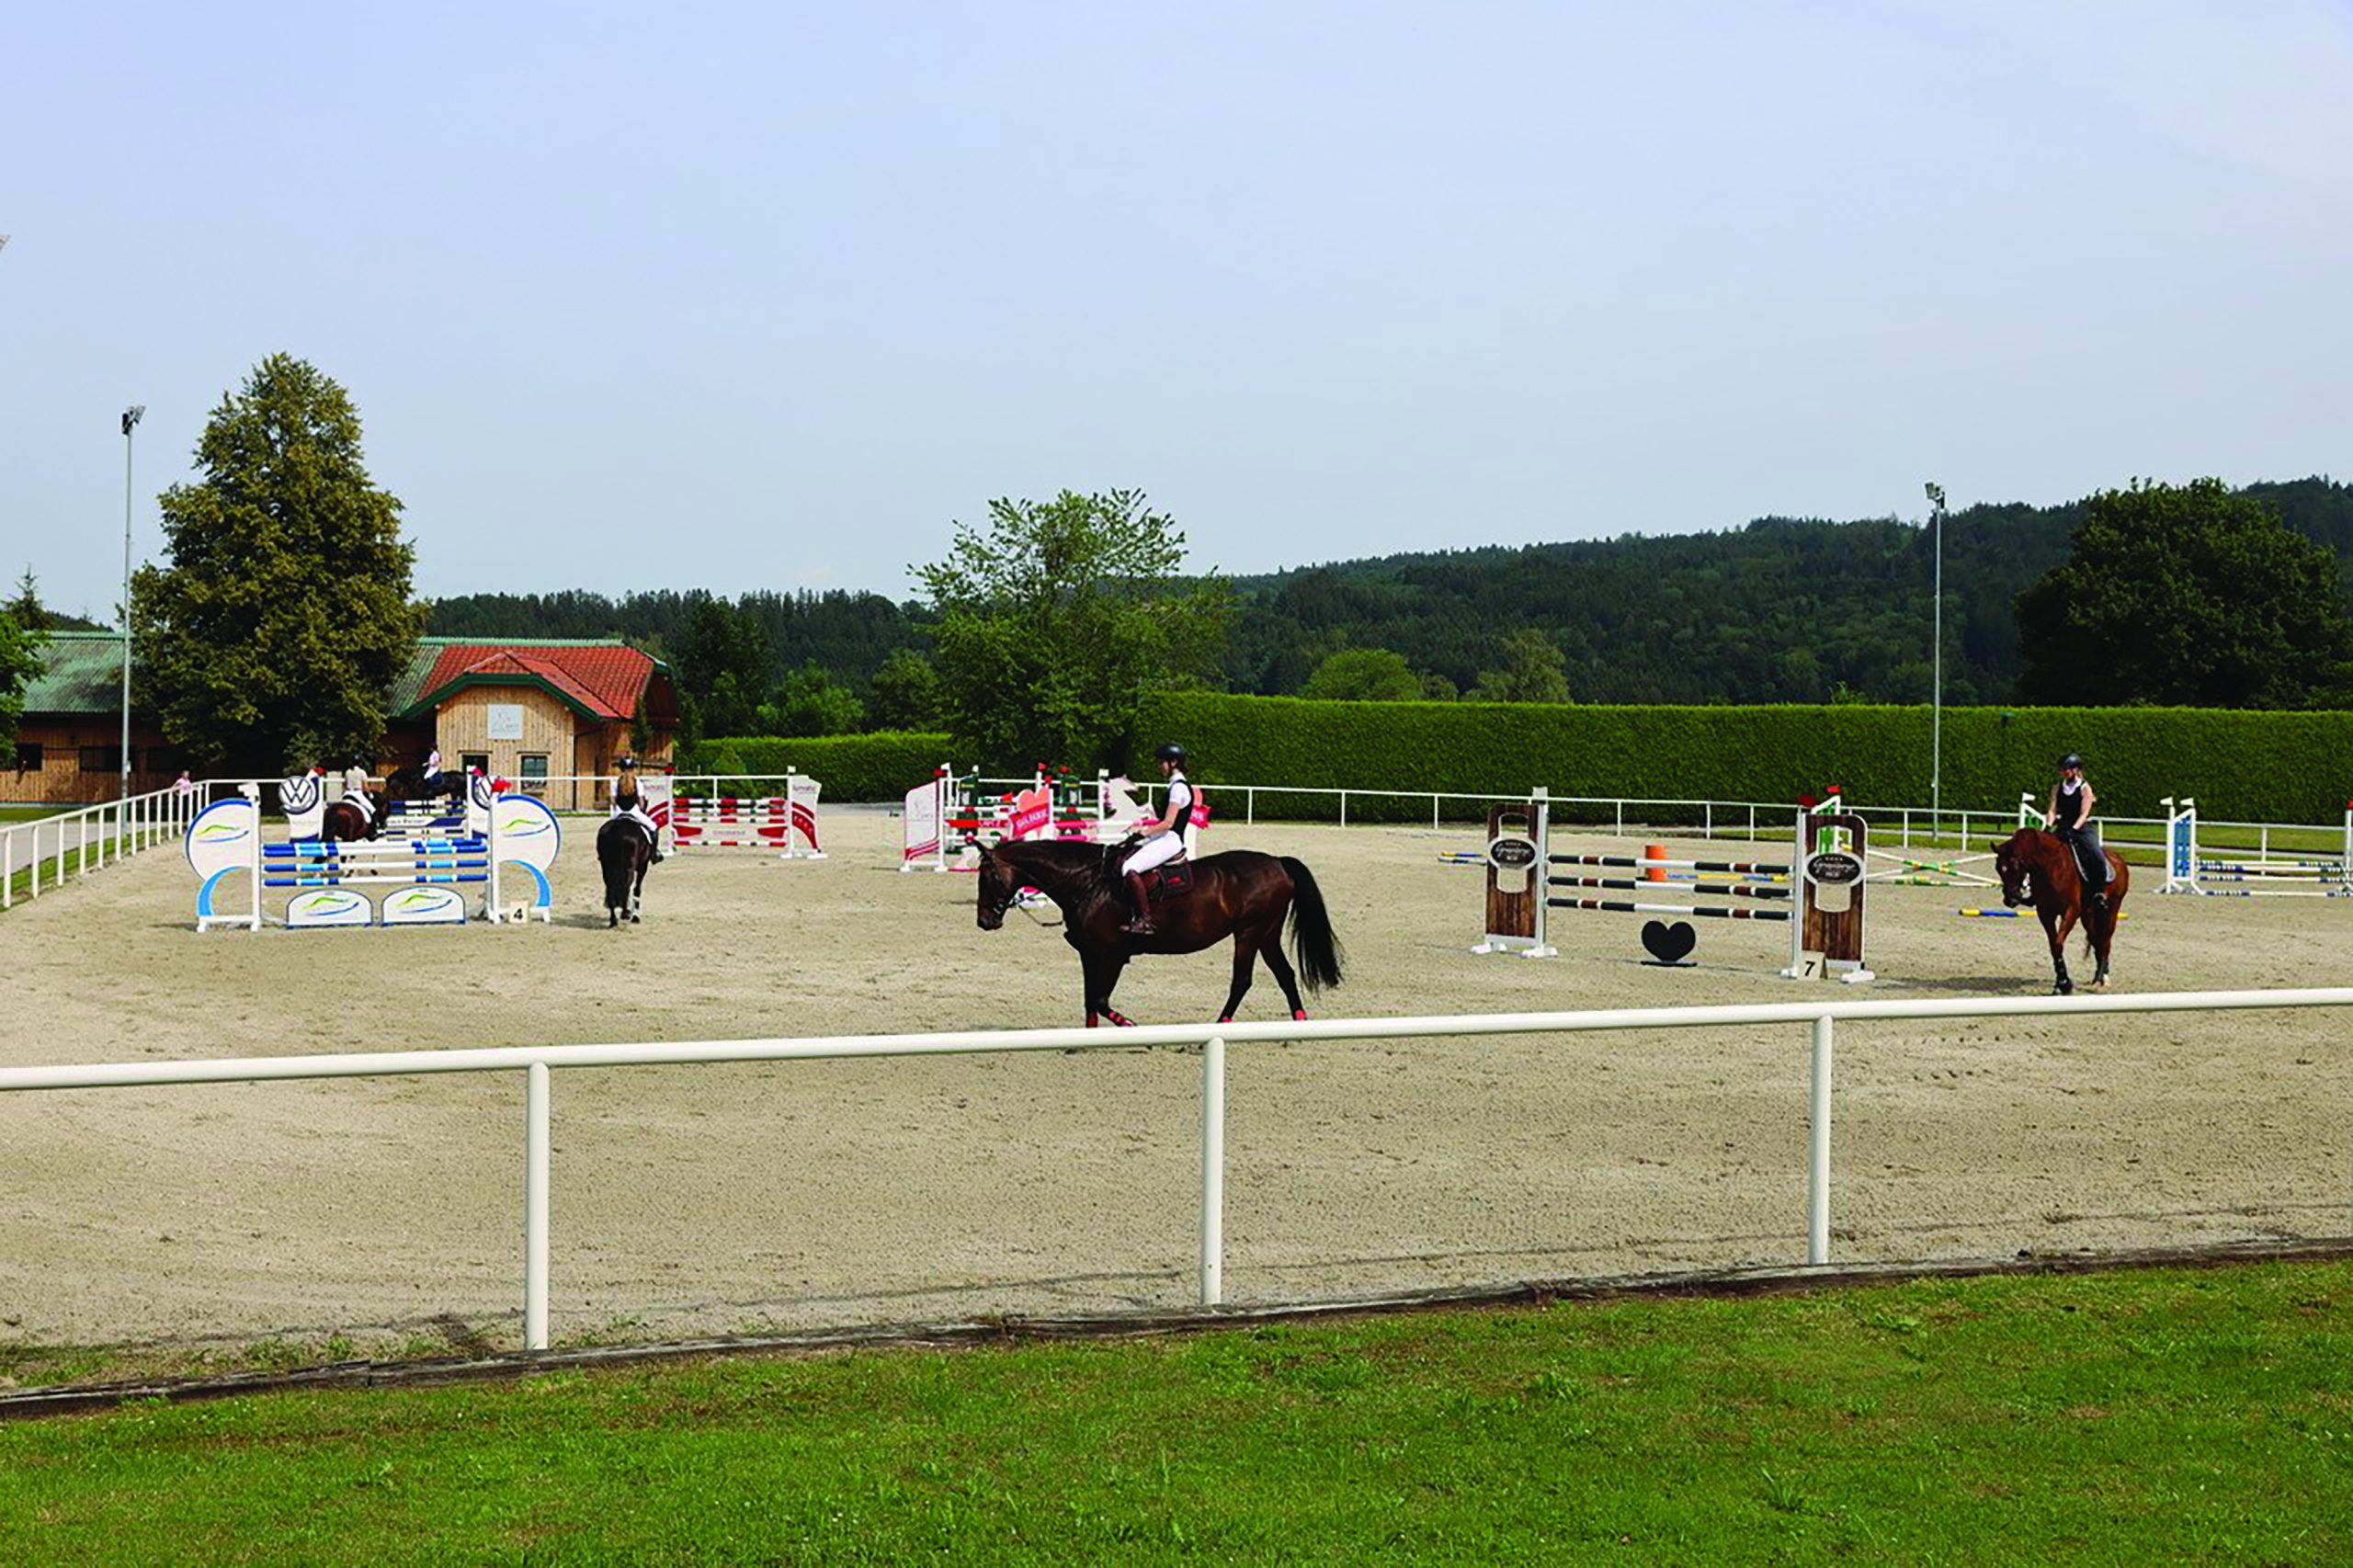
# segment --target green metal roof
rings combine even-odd
[[[41,666],[25,689],[23,706],[27,714],[119,712],[121,704],[122,638],[118,631],[47,631],[36,655]]]
[[[121,637],[117,631],[49,631],[37,654],[41,666],[25,689],[24,710],[28,714],[88,714],[118,711],[121,697]],[[392,684],[385,705],[388,715],[404,714],[417,707],[445,650],[456,647],[529,649],[628,649],[622,639],[529,639],[525,638],[421,637],[412,658]],[[653,668],[667,674],[666,663],[652,660]],[[571,706],[580,707],[575,697],[558,691]]]

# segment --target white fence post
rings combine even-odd
[[[1826,1014],[1814,1017],[1812,1027],[1812,1051],[1808,1221],[1809,1224],[1808,1264],[1819,1266],[1829,1263],[1829,1196],[1834,1018]]]
[[[1211,1038],[1203,1046],[1202,1085],[1201,1198],[1199,1279],[1200,1305],[1217,1307],[1222,1300],[1222,1173],[1224,1144],[1224,1084],[1225,1043],[1222,1038]]]
[[[527,1069],[524,1209],[525,1212],[525,1348],[531,1351],[549,1348],[551,1116],[550,1071],[544,1062],[531,1062]]]

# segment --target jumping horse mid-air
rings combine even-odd
[[[1086,1026],[1132,1024],[1110,1006],[1111,994],[1127,962],[1139,954],[1180,954],[1200,951],[1231,936],[1234,941],[1232,987],[1218,1021],[1231,1022],[1251,985],[1255,962],[1262,958],[1281,988],[1294,1018],[1306,1017],[1300,983],[1312,994],[1339,985],[1341,957],[1320,890],[1307,866],[1298,859],[1250,851],[1226,851],[1189,863],[1190,892],[1155,903],[1150,934],[1129,932],[1129,897],[1118,871],[1120,846],[1024,840],[981,849],[977,922],[983,930],[997,930],[1025,888],[1036,888],[1062,912],[1063,935],[1082,959]],[[1288,914],[1298,971],[1281,951],[1284,918]]]
[[[2036,828],[2022,828],[1995,847],[1995,869],[2002,883],[2005,907],[2033,906],[2048,938],[2055,976],[2054,994],[2069,994],[2075,989],[2064,956],[2064,941],[2080,922],[2096,960],[2096,972],[2088,988],[2103,991],[2109,982],[2113,935],[2130,883],[2129,867],[2114,850],[2101,849],[2110,870],[2104,899],[2087,893],[2073,848],[2055,835]]]

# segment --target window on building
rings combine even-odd
[[[20,742],[15,747],[15,768],[19,773],[40,771],[43,766],[43,750],[40,744]]]
[[[488,776],[490,770],[490,758],[487,753],[462,753],[460,759],[460,770],[470,770]]]
[[[527,792],[541,796],[546,793],[549,776],[549,756],[545,754],[522,754],[518,758],[518,769],[521,787]]]
[[[145,749],[144,768],[151,773],[170,773],[175,774],[188,767],[181,747],[168,745],[151,745]]]
[[[119,774],[121,769],[122,750],[119,745],[85,745],[78,748],[80,772],[86,773]]]

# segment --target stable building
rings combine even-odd
[[[450,769],[473,767],[544,797],[558,810],[591,809],[602,801],[604,782],[623,755],[657,767],[672,760],[679,724],[677,687],[666,664],[617,640],[502,640],[426,637],[392,686],[377,775],[425,759],[437,748]],[[28,687],[14,769],[0,773],[0,800],[60,805],[115,799],[120,787],[121,637],[116,632],[51,631],[39,653],[43,665]],[[167,787],[188,763],[148,717],[134,709],[131,717],[132,792]]]

